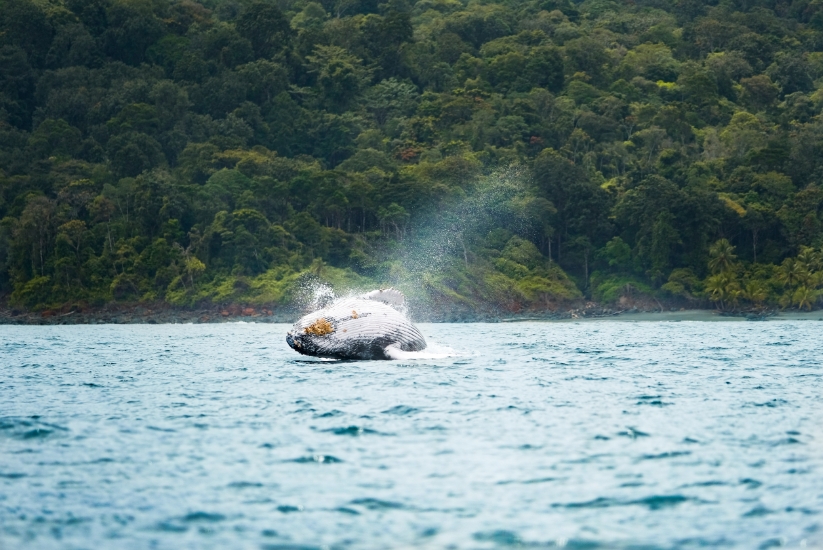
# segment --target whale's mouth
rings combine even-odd
[[[292,349],[297,350],[299,351],[300,345],[299,341],[295,340],[290,331],[287,335],[286,339],[287,343]]]

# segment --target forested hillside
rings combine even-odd
[[[729,309],[766,306],[816,308],[823,285],[823,122],[823,3],[816,0],[669,1],[461,0],[271,0],[0,0],[0,296],[21,308],[126,302],[286,304],[308,278],[327,279],[339,287],[395,284],[421,299],[513,311],[585,298],[607,303],[638,294]]]

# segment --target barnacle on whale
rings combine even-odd
[[[312,324],[305,328],[304,332],[311,335],[316,336],[323,336],[328,334],[334,332],[334,328],[332,327],[331,323],[324,318],[320,318]]]

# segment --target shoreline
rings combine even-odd
[[[27,311],[0,304],[0,325],[86,325],[109,324],[205,324],[235,322],[260,323],[292,323],[306,312],[290,308],[279,309],[232,304],[188,309],[157,303],[153,304],[111,304],[101,307],[80,309],[76,307],[60,310]],[[712,322],[786,320],[823,321],[823,310],[807,311],[790,310],[786,311],[773,310],[762,312],[722,312],[715,309],[685,308],[662,311],[658,308],[643,308],[613,309],[589,303],[584,307],[515,313],[503,312],[498,314],[489,310],[473,313],[464,310],[412,311],[411,316],[416,323],[498,323],[527,322],[634,321],[670,321],[674,322],[689,321]]]

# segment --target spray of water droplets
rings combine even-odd
[[[521,219],[512,214],[512,203],[524,196],[525,186],[522,171],[517,168],[511,168],[481,178],[462,189],[460,197],[441,205],[430,213],[420,215],[393,250],[385,252],[381,260],[392,266],[384,280],[377,281],[377,287],[395,287],[415,298],[414,310],[420,312],[427,308],[425,292],[428,282],[436,278],[455,263],[464,263],[469,268],[471,241],[479,235],[484,235],[504,222],[510,227],[527,226],[531,220]],[[334,289],[318,277],[308,276],[300,280],[297,303],[302,311],[314,311],[330,304],[339,299],[359,295],[364,289]],[[408,313],[404,304],[402,313]]]
[[[468,263],[468,239],[473,235],[486,232],[497,226],[502,219],[510,215],[510,202],[524,191],[523,178],[520,170],[514,168],[480,179],[474,186],[465,190],[463,196],[450,206],[423,218],[415,226],[411,235],[402,245],[399,252],[399,259],[404,269],[406,280],[402,281],[418,285],[424,275],[440,273],[449,263],[462,261]]]
[[[305,312],[318,310],[334,302],[338,298],[332,286],[315,276],[303,276],[297,283],[297,287],[295,295],[295,304],[299,311]]]

